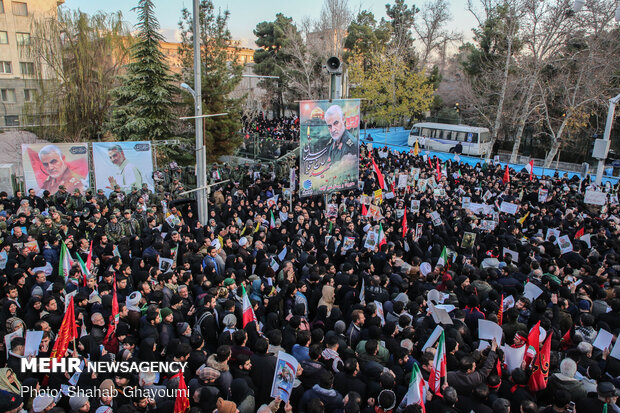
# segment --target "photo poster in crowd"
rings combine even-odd
[[[507,255],[511,256],[513,264],[514,263],[518,263],[519,261],[519,254],[515,251],[505,247],[503,247],[503,255],[504,257]]]
[[[584,203],[589,204],[601,206],[605,205],[607,201],[607,193],[600,191],[592,190],[588,189],[585,193],[584,198]]]
[[[545,241],[549,241],[550,237],[553,236],[557,239],[556,240],[560,237],[560,232],[558,229],[554,228],[548,228],[546,233],[545,240]]]
[[[107,196],[114,190],[115,185],[119,185],[121,190],[126,193],[130,193],[134,185],[139,191],[142,187],[145,182],[150,190],[154,192],[153,178],[153,167],[152,148],[150,142],[93,142],[93,160],[96,189],[102,189]]]
[[[475,243],[476,237],[476,233],[470,232],[464,232],[462,241],[461,246],[464,249],[468,250],[473,248]]]
[[[373,220],[378,221],[382,219],[382,213],[380,207],[375,205],[370,205],[368,209],[368,216],[372,218]]]
[[[572,251],[573,250],[573,246],[570,240],[568,235],[563,235],[558,238],[558,244],[560,248],[562,254],[565,254]]]
[[[462,197],[462,207],[463,209],[467,209],[470,207],[471,201],[471,197]]]
[[[442,220],[440,214],[436,211],[432,211],[431,214],[432,222],[434,226],[439,226],[442,224]]]
[[[322,101],[310,100],[300,102],[300,169],[299,176],[301,197],[311,196],[352,189],[358,185],[359,177],[359,143],[360,103],[359,99]]]
[[[371,204],[372,200],[372,199],[370,196],[366,195],[361,195],[360,198],[360,203],[363,205],[367,205],[367,206]]]
[[[338,215],[338,206],[337,204],[329,203],[331,204],[327,204],[327,216],[328,218],[337,217]]]
[[[407,188],[409,179],[409,175],[405,174],[401,174],[398,179],[398,183],[397,187],[400,189],[404,189]]]
[[[425,192],[426,190],[428,179],[419,179],[417,185],[419,192]]]
[[[541,203],[546,203],[548,195],[548,190],[544,188],[540,188],[538,192],[538,202]]]
[[[38,143],[36,144],[22,144],[22,151],[23,171],[26,190],[33,188],[39,197],[46,190],[55,195],[61,184],[70,195],[75,189],[79,189],[82,194],[90,187],[89,160],[89,151],[86,143],[78,143],[74,144],[62,143],[54,144]]]
[[[481,223],[481,229],[487,231],[493,231],[495,228],[497,223],[495,221],[491,220],[482,220]]]
[[[422,235],[423,229],[423,224],[421,223],[416,223],[415,240],[419,240]]]
[[[351,249],[355,246],[355,237],[346,237],[345,236],[344,241],[342,248],[342,255],[345,255],[346,251],[347,251]]]
[[[373,251],[377,245],[378,239],[378,235],[377,231],[373,230],[367,233],[365,244],[364,243],[364,248],[366,248],[371,251]]]
[[[420,210],[420,200],[411,200],[410,208],[413,213],[418,213]]]
[[[380,318],[382,328],[385,324],[385,319],[383,305],[380,301],[375,300],[374,303],[376,307],[376,313],[379,318]]]
[[[500,211],[509,214],[514,215],[517,213],[519,206],[518,204],[510,203],[511,202],[502,201],[502,202],[500,206]]]
[[[11,343],[14,338],[19,337],[23,337],[23,328],[19,328],[19,329],[13,332],[9,333],[4,336],[5,346],[7,358],[9,357],[9,353],[11,352],[12,348]]]
[[[291,355],[284,352],[280,351],[277,358],[271,390],[271,397],[275,398],[279,397],[284,403],[288,403],[290,398],[291,394],[297,374],[298,367],[299,365],[297,360]]]

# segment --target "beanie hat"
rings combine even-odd
[[[53,397],[49,395],[44,394],[37,396],[33,401],[32,408],[35,413],[39,413],[42,412],[54,402],[54,397]]]
[[[226,401],[219,397],[216,403],[217,411],[219,413],[235,413],[237,409],[237,407],[235,403],[231,401]]]
[[[172,314],[172,310],[170,308],[166,307],[162,309],[161,310],[160,312],[162,319],[167,317],[168,315]]]
[[[76,411],[83,407],[88,401],[88,398],[84,396],[75,396],[70,398],[69,403],[70,406],[73,411]]]

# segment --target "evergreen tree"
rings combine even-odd
[[[201,0],[200,7],[201,43],[202,47],[201,60],[203,114],[228,113],[228,115],[204,119],[204,140],[208,162],[216,161],[220,156],[233,154],[241,144],[243,139],[240,130],[242,126],[241,121],[241,103],[244,98],[232,98],[230,95],[241,81],[243,66],[237,62],[237,55],[228,26],[229,11],[216,14],[212,0]],[[183,78],[187,84],[193,85],[193,42],[192,13],[186,9],[182,9],[182,16],[179,26],[181,33],[182,44],[179,51],[185,68]],[[187,94],[183,94],[187,97],[192,116],[193,114],[193,99]]]
[[[137,11],[138,15],[136,42],[131,48],[132,60],[126,67],[126,75],[122,77],[121,85],[112,91],[114,102],[108,128],[119,140],[135,141],[165,139],[170,137],[174,117],[172,113],[172,96],[176,91],[164,55],[158,46],[164,37],[158,32],[159,24],[154,14],[154,5],[152,0],[139,0],[138,6],[133,9]]]

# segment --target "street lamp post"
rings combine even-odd
[[[615,114],[615,107],[620,101],[620,94],[609,100],[608,114],[603,139],[597,139],[595,142],[595,149],[594,154],[598,159],[597,172],[595,181],[596,185],[601,185],[602,181],[602,177],[604,172],[605,162],[607,158],[610,146],[610,141],[611,131]],[[596,155],[600,152],[600,156]]]

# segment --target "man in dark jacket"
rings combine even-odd
[[[305,392],[300,402],[299,407],[300,412],[305,412],[308,404],[308,402],[316,398],[320,399],[323,404],[325,413],[333,412],[336,409],[340,409],[344,406],[343,401],[343,396],[337,391],[332,388],[334,379],[332,372],[324,371],[321,376],[318,384],[316,384],[309,390]]]
[[[494,339],[491,346],[491,349],[483,366],[480,370],[476,371],[476,364],[472,357],[466,356],[461,359],[461,366],[459,371],[448,371],[447,376],[448,384],[456,389],[458,393],[469,394],[477,384],[484,383],[486,379],[495,365],[497,354],[496,355],[497,344]]]

